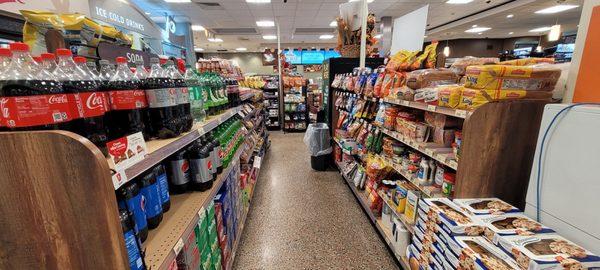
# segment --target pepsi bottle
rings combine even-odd
[[[148,235],[148,225],[146,215],[144,208],[144,204],[145,199],[141,193],[138,183],[132,182],[126,184],[122,187],[117,190],[117,197],[120,210],[121,209],[125,209],[133,213],[134,221],[135,223],[134,230],[137,234],[142,242],[144,242]]]
[[[163,217],[162,202],[160,196],[159,185],[156,181],[156,179],[153,171],[151,170],[143,175],[140,180],[141,193],[144,197],[145,201],[145,211],[149,230],[158,227]]]
[[[200,191],[206,191],[212,187],[213,181],[212,173],[210,173],[209,168],[212,167],[212,160],[210,155],[206,148],[198,141],[194,141],[188,148],[187,152],[190,165],[190,177],[192,189]]]
[[[190,180],[189,163],[187,156],[185,148],[174,154],[168,159],[167,164],[167,168],[169,183],[170,183],[169,188],[172,192],[178,194],[185,193],[188,189]]]
[[[159,189],[161,201],[162,205],[163,213],[165,213],[169,211],[171,202],[170,203],[169,186],[168,181],[167,174],[163,165],[159,164],[159,165],[155,166],[152,171],[153,172],[156,179],[157,184],[159,185]]]
[[[128,211],[124,209],[119,209],[119,217],[121,224],[124,238],[125,242],[125,246],[127,251],[130,268],[132,270],[145,270],[144,266],[143,261],[139,247],[141,246],[135,234],[134,225],[131,219]]]
[[[161,67],[158,58],[151,58],[151,68],[143,86],[145,90],[146,96],[148,103],[148,120],[149,129],[152,132],[151,136],[163,139],[175,137],[180,134],[177,119],[175,115],[175,111],[177,106],[177,96],[176,91],[173,86],[173,81],[168,78],[165,72]]]

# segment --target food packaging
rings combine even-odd
[[[427,87],[434,87],[440,85],[452,84],[456,84],[458,80],[458,77],[455,73],[448,69],[424,69],[422,70],[417,70],[407,73],[406,85],[413,89],[419,89]]]
[[[423,210],[431,221],[435,222],[448,234],[454,236],[476,236],[481,235],[484,231],[484,225],[476,219],[468,216],[462,211],[460,207],[447,198],[425,198],[419,201],[419,208]]]
[[[461,96],[462,92],[464,88],[462,85],[444,85],[436,87],[438,90],[438,106],[451,108],[455,108],[458,106]]]
[[[416,217],[419,200],[420,196],[420,192],[417,190],[409,190],[407,193],[407,200],[405,210],[405,216],[408,221],[412,223],[414,223]]]
[[[392,215],[393,226],[392,231],[392,245],[398,254],[402,254],[407,248],[410,243],[410,233],[404,225],[402,221],[397,218],[399,217]]]
[[[551,100],[552,96],[552,92],[540,91],[511,90],[480,90],[467,88],[463,88],[457,109],[473,110],[491,101],[515,99],[542,100]]]
[[[433,141],[434,143],[442,145],[446,147],[451,147],[451,145],[454,141],[455,130],[453,129],[434,128],[433,131]]]
[[[466,69],[468,66],[479,65],[497,64],[499,62],[499,58],[487,57],[463,57],[465,58],[460,58],[454,61],[452,65],[450,66],[450,70],[451,70],[458,75],[465,75]]]
[[[552,58],[522,58],[524,59],[519,59],[503,61],[498,64],[502,65],[523,66],[533,65],[545,63],[548,64],[554,64],[556,59]]]
[[[476,89],[499,90],[514,90],[537,91],[552,91],[561,74],[561,70],[551,65],[523,66],[486,65],[485,65],[478,66],[469,66],[466,70],[466,76],[465,87]]]
[[[453,196],[454,189],[455,183],[455,174],[451,172],[446,171],[443,176],[442,191],[442,193],[446,196]]]
[[[519,269],[516,262],[509,256],[496,247],[489,243],[485,238],[477,236],[475,237],[466,237],[456,237],[456,241],[460,250],[455,250],[455,252],[460,254],[459,259],[459,264],[462,269],[487,270],[504,270]]]
[[[424,118],[425,122],[435,128],[440,128],[442,129],[447,128],[451,128],[461,126],[458,119],[455,117],[451,117],[443,114],[432,112],[426,111],[424,114]]]
[[[472,215],[486,215],[493,214],[512,213],[516,213],[521,212],[519,209],[497,198],[478,198],[474,199],[454,199],[453,202],[460,207]]]
[[[23,42],[25,43],[30,47],[32,54],[36,55],[47,52],[46,43],[46,33],[50,30],[56,30],[62,33],[64,31],[63,27],[64,27],[63,23],[59,16],[51,12],[26,10],[22,10],[20,11],[25,21],[23,29]]]
[[[521,269],[526,270],[535,270],[592,269],[600,267],[600,257],[594,254],[556,234],[539,234],[531,236],[508,236],[499,238],[499,243],[500,249],[513,258]]]
[[[95,46],[99,43],[99,38],[102,34],[103,31],[102,26],[97,23],[84,15],[76,13],[72,14],[65,14],[59,15],[64,24],[65,36],[65,40],[69,43],[73,42]]]
[[[476,217],[486,226],[484,235],[491,243],[497,244],[499,237],[518,235],[528,236],[530,235],[546,233],[554,233],[555,231],[543,225],[520,213],[509,213],[505,214],[480,215]]]

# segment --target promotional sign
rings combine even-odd
[[[262,60],[263,66],[273,66],[277,64],[277,60],[278,56],[277,49],[265,49],[263,53],[262,54]]]
[[[90,14],[92,18],[117,26],[152,37],[161,39],[162,30],[143,13],[139,8],[129,1],[111,0],[90,0],[89,3]]]
[[[45,0],[0,0],[0,10],[9,12],[11,13],[20,14],[20,10],[41,10],[53,12],[58,13],[81,13],[79,14],[89,15],[90,7],[89,9],[88,1],[74,0],[51,1]]]
[[[128,179],[125,177],[124,171],[138,162],[144,159],[147,153],[147,147],[145,141],[141,132],[139,132],[134,134],[111,141],[107,143],[108,156],[111,163],[111,167],[117,172],[112,177],[115,189],[126,183]]]
[[[422,49],[423,45],[426,28],[429,5],[426,5],[421,8],[393,20],[393,29],[391,49],[391,53],[392,55],[401,50],[415,51],[419,51]]]
[[[302,55],[301,51],[293,50],[292,51],[288,50],[284,50],[284,54],[287,62],[293,65],[297,65],[301,64]]]
[[[312,51],[302,51],[301,56],[301,63],[304,65],[318,64],[322,64],[324,60],[324,52],[320,50],[318,51],[314,50],[316,51],[310,50]]]
[[[116,57],[126,57],[128,64],[134,64],[135,60],[142,59],[147,67],[149,66],[150,58],[154,57],[158,57],[158,55],[152,53],[136,50],[123,46],[116,45],[111,43],[104,42],[100,42],[97,50],[99,58],[108,60],[114,63]]]
[[[341,55],[338,51],[332,50],[328,50],[324,52],[324,55],[325,59],[336,58],[342,57],[341,56]]]

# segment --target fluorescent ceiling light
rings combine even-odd
[[[378,39],[382,38],[382,34],[377,34],[379,35],[375,35],[374,38]]]
[[[350,0],[347,2],[356,2],[361,0]],[[367,0],[367,3],[372,3],[375,1],[373,0]]]
[[[194,31],[203,31],[206,29],[201,25],[192,25],[191,28]]]
[[[474,0],[449,0],[445,3],[450,4],[466,4],[471,2]]]
[[[324,35],[320,35],[320,37],[318,38],[323,39],[331,39],[335,36],[334,35],[326,34]]]
[[[511,35],[515,33],[514,32],[510,32],[507,34]]]
[[[205,50],[203,48],[196,47],[195,46],[194,51],[198,52],[203,51]]]
[[[337,21],[335,20],[333,21],[328,25],[331,27],[337,27]]]
[[[545,26],[546,27],[541,27],[529,30],[529,32],[545,32],[551,30],[551,27]]]
[[[472,28],[475,28],[479,25],[472,25]]]
[[[247,51],[247,48],[243,47],[239,47],[241,48],[236,48],[236,51]]]
[[[478,32],[477,34],[480,35],[482,35],[482,32]]]
[[[271,0],[246,0],[247,3],[271,3]]]
[[[465,30],[465,32],[470,33],[478,33],[490,30],[492,28],[486,27],[475,27]]]
[[[560,12],[575,8],[579,7],[577,6],[579,5],[557,5],[552,7],[551,7],[536,11],[535,13],[540,14],[551,14]]]
[[[263,39],[268,40],[273,40],[277,39],[277,36],[275,35],[263,35]]]
[[[505,17],[508,18],[512,18],[515,16],[513,14],[509,14]]]
[[[148,12],[145,12],[146,15],[150,15],[152,13]]]
[[[256,21],[256,25],[260,27],[273,27],[275,25],[274,22],[275,21],[263,20],[261,21]]]
[[[170,3],[191,3],[191,0],[164,0],[165,2]]]
[[[208,41],[211,42],[223,42],[223,40],[219,38],[208,38]]]

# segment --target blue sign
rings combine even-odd
[[[285,50],[284,49],[284,54],[287,62],[293,65],[298,65],[302,64],[302,55],[301,51],[291,50],[293,51]]]
[[[320,64],[322,64],[325,58],[324,57],[324,51],[320,50],[318,51],[314,50],[316,51],[302,51],[302,61],[301,61],[303,65]]]
[[[328,59],[333,58],[337,58],[341,57],[340,53],[334,50],[327,50],[329,51],[325,51],[324,55],[326,56],[323,58]]]

